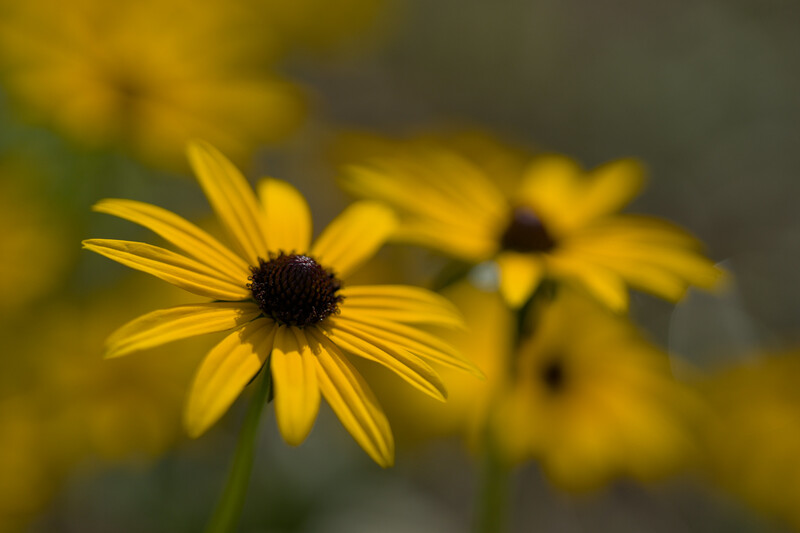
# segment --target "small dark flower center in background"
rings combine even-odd
[[[269,262],[259,258],[259,265],[251,267],[252,275],[248,278],[251,282],[248,286],[256,302],[265,315],[284,325],[303,327],[315,324],[338,312],[338,305],[344,298],[336,294],[341,287],[340,281],[330,272],[321,266],[311,257],[281,252],[277,255],[271,253]]]
[[[525,207],[518,207],[513,210],[510,222],[501,237],[500,242],[503,249],[519,252],[547,252],[555,247],[555,242],[551,237],[541,220],[532,209]]]
[[[540,379],[550,393],[557,393],[563,390],[565,384],[566,378],[565,370],[563,362],[560,357],[553,357],[545,362],[545,364],[540,367]]]

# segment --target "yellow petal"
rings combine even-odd
[[[258,258],[268,258],[266,232],[263,226],[263,213],[248,182],[235,166],[217,150],[207,143],[198,141],[190,143],[188,150],[189,160],[201,186],[214,210],[240,252],[250,265],[258,265]]]
[[[290,445],[297,446],[304,441],[311,429],[318,413],[320,398],[320,392],[317,380],[315,356],[302,330],[294,327],[279,327],[277,332],[270,362],[270,368],[272,373],[276,419],[280,431],[285,441]]]
[[[115,331],[106,341],[106,357],[117,357],[170,342],[194,336],[228,330],[242,325],[256,318],[261,312],[256,304],[245,302],[212,302],[178,306],[149,313],[135,319]]]
[[[308,205],[303,196],[291,185],[283,181],[271,178],[264,178],[257,185],[258,195],[264,210],[266,218],[267,243],[270,250],[300,253],[305,253],[309,250],[312,228],[312,220]]]
[[[367,315],[376,318],[408,323],[420,323],[450,327],[460,328],[464,327],[463,319],[457,308],[447,299],[433,292],[421,288],[399,285],[376,285],[348,287],[340,291],[345,300],[341,307],[343,314]]]
[[[590,172],[586,178],[587,184],[580,201],[570,212],[575,215],[575,222],[584,223],[591,219],[618,211],[633,199],[640,191],[644,183],[644,169],[638,161],[631,159],[621,159],[604,164]]]
[[[525,169],[521,187],[516,197],[524,204],[532,207],[541,218],[546,221],[549,228],[560,230],[563,217],[573,208],[576,196],[580,189],[581,168],[573,161],[566,157],[554,155],[538,157]]]
[[[202,434],[221,417],[239,395],[244,388],[263,366],[271,351],[276,328],[272,320],[261,317],[229,335],[213,348],[205,358],[198,370],[191,388],[184,417],[185,426],[190,436],[194,438]]]
[[[379,345],[391,354],[399,347],[413,355],[425,358],[440,364],[468,371],[478,377],[483,377],[482,372],[471,362],[464,358],[451,346],[432,335],[416,328],[384,320],[365,317],[359,319],[342,315],[336,318],[336,324],[367,341]]]
[[[554,277],[559,277],[571,280],[590,292],[596,298],[611,309],[617,312],[625,312],[628,307],[628,291],[623,281],[619,276],[600,266],[588,263],[578,258],[571,258],[556,254],[547,258],[548,271],[553,273]]]
[[[94,205],[93,210],[122,218],[141,225],[151,230],[209,267],[227,275],[233,282],[246,280],[250,274],[247,263],[237,256],[206,232],[183,218],[169,211],[150,204],[130,200],[114,199],[105,199]]]
[[[322,332],[336,344],[345,350],[358,356],[378,363],[389,369],[416,388],[436,399],[442,401],[446,400],[446,390],[441,379],[434,369],[417,357],[400,348],[393,348],[374,344],[329,319]]]
[[[373,256],[395,230],[397,223],[395,216],[389,209],[380,204],[365,201],[353,204],[332,221],[318,238],[311,249],[311,253],[318,262],[333,269],[337,276],[345,278],[359,266]]]
[[[505,252],[497,257],[497,261],[500,273],[499,289],[501,294],[510,307],[519,308],[532,296],[544,275],[544,264],[541,259],[533,254],[523,254],[511,252]]]
[[[240,300],[250,297],[250,292],[243,284],[235,284],[226,276],[196,261],[162,248],[143,243],[127,241],[103,239],[89,239],[82,242],[84,248],[91,250],[132,268],[146,272],[192,293],[220,300]]]
[[[388,421],[377,399],[366,382],[337,346],[315,328],[308,328],[308,337],[318,343],[319,349],[316,355],[318,382],[322,393],[342,424],[361,447],[382,467],[391,467],[394,461],[394,441]]]

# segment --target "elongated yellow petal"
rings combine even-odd
[[[260,318],[231,333],[209,352],[197,372],[190,390],[186,409],[184,415],[184,424],[190,436],[194,438],[202,434],[222,416],[245,387],[263,366],[272,350],[273,341],[277,327],[271,319]]]
[[[82,242],[84,248],[91,250],[132,268],[146,272],[192,293],[220,300],[241,300],[249,297],[250,292],[245,286],[246,279],[240,284],[233,283],[228,277],[196,261],[170,251],[144,243],[105,239],[89,239]]]
[[[541,218],[546,221],[549,229],[559,231],[567,230],[566,218],[573,207],[575,200],[580,188],[581,168],[573,161],[563,156],[550,155],[540,157],[533,161],[526,170],[517,197],[523,204],[532,207]]]
[[[545,273],[544,264],[541,259],[533,254],[523,254],[511,252],[505,252],[497,257],[500,274],[500,293],[511,308],[519,308],[529,299],[538,286]]]
[[[342,424],[356,441],[368,454],[371,458],[384,468],[392,466],[394,462],[394,441],[389,423],[376,397],[366,382],[335,344],[314,328],[309,328],[306,335],[320,346],[316,354],[316,360],[318,383],[322,393]]]
[[[463,327],[463,319],[455,306],[445,298],[433,292],[421,288],[398,285],[352,286],[339,292],[345,298],[345,302],[341,307],[344,316],[351,314],[361,316],[368,315],[372,317],[408,323],[420,323],[459,328]]]
[[[548,271],[553,273],[554,277],[560,277],[576,282],[587,290],[595,297],[611,309],[617,312],[625,312],[628,307],[628,290],[620,277],[601,266],[587,263],[579,257],[573,258],[560,255],[547,256],[547,263]]]
[[[256,304],[245,302],[212,302],[178,306],[148,313],[129,322],[114,332],[106,341],[106,357],[112,358],[182,339],[194,336],[228,330],[242,325],[258,317],[261,312]]]
[[[214,210],[240,252],[250,265],[258,265],[258,258],[268,258],[268,252],[263,213],[248,182],[235,166],[223,155],[208,143],[197,141],[190,143],[188,150],[189,159],[200,184]]]
[[[397,223],[395,216],[389,209],[380,204],[365,201],[353,204],[340,214],[322,233],[312,247],[311,253],[322,266],[331,267],[340,278],[345,278],[360,265],[373,256],[395,230]]]
[[[336,324],[369,342],[375,343],[391,353],[399,347],[413,355],[425,358],[440,364],[464,370],[482,378],[483,374],[473,363],[465,359],[452,347],[435,336],[416,328],[389,321],[365,317],[358,319],[354,317],[340,316],[336,318]]]
[[[273,381],[275,410],[278,427],[284,439],[288,444],[296,446],[302,443],[310,432],[319,410],[320,394],[317,378],[315,356],[302,330],[294,327],[279,327],[276,335],[270,363]]]
[[[446,400],[446,390],[438,373],[432,368],[419,358],[398,347],[393,348],[386,346],[373,344],[347,328],[335,323],[329,319],[329,321],[322,330],[333,342],[345,350],[358,356],[379,363],[395,373],[416,388],[436,399],[442,401]]]
[[[268,248],[272,251],[283,251],[287,253],[305,253],[309,250],[312,230],[312,219],[308,205],[303,196],[291,185],[283,181],[271,178],[264,178],[257,185],[258,195],[264,210],[266,218],[266,228]]]
[[[119,217],[144,226],[211,268],[229,276],[233,282],[246,280],[250,273],[247,263],[234,254],[205,231],[172,212],[150,204],[130,200],[116,199],[105,199],[94,205],[93,210]]]

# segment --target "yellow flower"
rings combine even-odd
[[[630,322],[589,299],[561,290],[554,303],[542,311],[534,335],[524,342],[512,367],[511,383],[499,391],[499,406],[493,415],[492,426],[502,451],[512,461],[538,459],[550,479],[564,489],[578,490],[594,488],[620,476],[646,481],[671,473],[693,456],[697,448],[692,426],[701,406],[691,391],[672,377],[668,355],[643,339]]]
[[[252,15],[224,1],[150,0],[111,3],[104,0],[75,0],[66,11],[56,0],[32,2],[4,2],[0,7],[0,68],[5,84],[31,120],[51,125],[89,147],[121,145],[152,163],[170,167],[183,163],[182,152],[187,140],[198,136],[209,139],[237,158],[248,156],[261,143],[279,140],[289,134],[304,117],[304,104],[298,89],[274,74],[263,72],[261,65],[275,53],[266,49],[251,23]]]
[[[129,200],[103,200],[94,209],[136,222],[156,232],[188,255],[183,255],[144,243],[98,239],[84,240],[84,247],[131,267],[147,272],[190,292],[215,301],[155,311],[126,324],[108,339],[108,356],[113,357],[190,336],[233,329],[204,359],[191,386],[184,422],[190,435],[199,436],[225,412],[251,379],[267,364],[273,378],[276,421],[287,444],[298,445],[305,439],[315,421],[321,392],[346,428],[373,459],[384,467],[393,463],[394,445],[389,425],[370,388],[343,353],[347,352],[383,365],[426,394],[444,401],[446,391],[438,374],[423,359],[480,373],[447,344],[415,327],[420,323],[457,326],[460,320],[451,305],[441,297],[423,289],[403,286],[343,286],[342,281],[381,247],[396,225],[389,209],[367,201],[350,206],[311,243],[311,219],[305,199],[288,183],[268,178],[258,183],[258,199],[237,169],[212,146],[198,142],[189,147],[189,157],[202,188],[234,246],[234,252],[189,221],[155,206]]]
[[[672,224],[651,217],[615,214],[641,189],[644,175],[639,164],[632,160],[617,160],[587,172],[565,157],[545,156],[534,159],[514,180],[517,184],[509,194],[502,185],[510,177],[493,175],[493,169],[468,156],[434,143],[400,144],[393,154],[375,158],[362,165],[349,167],[343,179],[344,186],[356,195],[385,202],[398,212],[402,221],[397,238],[429,246],[472,264],[495,259],[500,271],[499,290],[513,308],[523,305],[545,277],[560,280],[582,287],[614,310],[626,310],[628,303],[627,284],[672,301],[680,299],[689,285],[711,288],[722,274],[701,253],[700,242]]]
[[[797,457],[800,446],[800,352],[796,351],[766,356],[726,369],[710,377],[704,387],[713,413],[704,426],[708,472],[717,485],[732,493],[762,512],[779,518],[800,529],[800,462]]]

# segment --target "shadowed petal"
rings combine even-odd
[[[280,326],[277,332],[270,364],[273,379],[276,420],[280,431],[285,441],[290,445],[297,446],[304,441],[311,429],[318,413],[320,398],[320,392],[317,380],[315,356],[305,335],[299,328]]]
[[[256,304],[244,302],[212,302],[173,307],[148,313],[131,321],[115,331],[106,341],[106,357],[113,358],[181,339],[204,334],[228,330],[244,324],[256,318],[261,312]]]
[[[147,203],[120,199],[105,199],[94,205],[92,210],[119,217],[144,226],[203,263],[207,266],[227,275],[234,282],[246,280],[250,273],[247,263],[237,256],[206,232],[183,218],[169,211]]]
[[[196,375],[190,391],[184,418],[185,427],[191,437],[197,437],[203,433],[223,415],[245,387],[264,365],[271,351],[276,328],[273,320],[262,318],[249,323],[240,329],[230,334],[212,349],[203,361]]]
[[[90,239],[83,241],[83,247],[130,267],[150,274],[192,293],[220,300],[241,300],[249,297],[250,292],[245,286],[246,279],[237,285],[226,276],[196,261],[162,248],[143,243],[128,241],[105,239]]]
[[[337,346],[315,328],[308,328],[307,333],[308,338],[319,344],[316,356],[318,383],[323,395],[343,425],[362,448],[382,467],[392,467],[394,460],[394,441],[388,421],[376,397],[366,382]]]
[[[345,350],[356,355],[376,362],[384,366],[421,391],[438,400],[442,401],[446,400],[446,390],[438,373],[425,362],[400,347],[393,348],[373,343],[366,340],[346,327],[329,320],[321,331],[336,344]]]
[[[239,170],[224,156],[212,146],[202,141],[196,141],[189,144],[188,153],[190,162],[200,184],[214,210],[240,252],[250,265],[257,265],[259,257],[268,258],[267,240],[262,212],[251,187]]]

